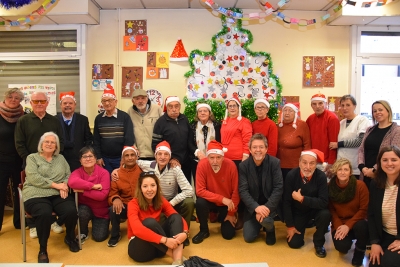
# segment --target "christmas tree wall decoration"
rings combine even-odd
[[[272,61],[269,53],[263,52],[252,52],[249,47],[253,40],[253,34],[248,30],[242,28],[242,23],[241,19],[235,19],[230,17],[228,13],[235,12],[243,13],[240,9],[227,9],[227,16],[223,15],[221,18],[223,27],[221,31],[212,37],[212,50],[208,52],[197,50],[190,51],[189,62],[191,69],[185,75],[187,78],[187,96],[189,100],[208,99],[228,99],[235,95],[242,99],[249,99],[264,98],[269,100],[272,104],[276,104],[280,101],[282,88],[279,79],[273,72]]]
[[[170,61],[187,61],[188,59],[188,55],[184,47],[182,40],[179,38],[170,57]]]

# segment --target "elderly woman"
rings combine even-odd
[[[281,121],[279,125],[278,132],[278,151],[277,156],[281,162],[281,167],[283,179],[285,179],[288,172],[294,168],[297,168],[299,164],[299,159],[302,151],[311,149],[311,145],[309,128],[307,124],[302,120],[298,119],[298,114],[299,110],[297,106],[291,103],[288,103],[283,106],[282,110]]]
[[[352,266],[362,266],[363,261],[368,240],[368,224],[366,220],[369,198],[369,193],[367,187],[363,182],[356,179],[352,173],[352,168],[351,161],[342,157],[336,161],[332,167],[334,176],[330,181],[328,186],[329,198],[329,207],[332,217],[332,238],[335,248],[340,252],[346,254],[350,249],[355,238],[357,240],[355,246],[352,262]]]
[[[252,129],[253,133],[260,133],[264,135],[267,139],[268,143],[268,149],[267,154],[276,157],[278,144],[278,130],[275,122],[269,119],[267,115],[270,107],[270,105],[268,101],[264,99],[257,99],[254,103],[254,109],[257,116],[257,120],[252,123]]]
[[[182,265],[183,261],[183,243],[188,237],[188,227],[184,219],[178,214],[167,200],[162,195],[159,180],[154,172],[142,172],[138,181],[138,187],[136,191],[136,197],[129,202],[128,207],[128,238],[130,239],[128,247],[128,253],[131,258],[138,262],[147,262],[159,257],[163,257],[165,254],[171,257],[173,261],[172,265]],[[162,225],[159,223],[161,212],[168,218]]]
[[[70,251],[75,252],[79,252],[79,246],[75,239],[74,232],[78,217],[73,196],[68,194],[69,190],[67,185],[70,172],[69,165],[63,156],[59,154],[60,148],[59,138],[54,132],[46,132],[41,136],[38,146],[38,152],[31,154],[27,157],[26,172],[26,180],[24,184],[22,193],[25,209],[34,219],[35,221],[40,248],[38,258],[38,263],[49,263],[47,251],[47,243],[50,233],[50,228],[53,222],[52,215],[53,210],[57,214],[59,223],[65,223],[66,229],[66,235],[64,241],[69,247]]]
[[[15,147],[14,136],[14,132],[17,120],[24,114],[23,109],[20,103],[23,99],[23,93],[17,88],[7,89],[5,93],[4,101],[0,103],[0,180],[0,232],[2,228],[4,209],[6,201],[6,193],[10,176],[12,179],[12,192],[14,200],[14,209],[13,224],[16,229],[20,229],[20,212],[18,192],[17,188],[20,181],[20,176],[22,161],[17,152]]]
[[[368,223],[371,243],[370,264],[371,267],[379,266],[390,267],[400,265],[400,195],[399,191],[400,179],[400,148],[397,146],[389,146],[381,148],[377,160],[377,170],[375,174],[375,178],[371,181],[370,190],[370,200],[368,210]]]
[[[397,123],[392,121],[393,117],[390,105],[386,100],[379,100],[372,103],[373,125],[367,129],[358,152],[358,167],[361,172],[359,177],[363,176],[363,179],[369,189],[369,187],[371,180],[375,177],[375,173],[378,154],[381,148],[393,145],[400,147],[400,127]]]
[[[82,166],[71,173],[71,176],[69,177],[68,184],[71,188],[82,192],[78,192],[78,200],[79,204],[78,209],[81,231],[81,241],[83,242],[89,238],[89,231],[88,227],[89,221],[92,221],[92,236],[95,241],[98,242],[104,241],[108,236],[109,230],[109,213],[108,196],[110,188],[110,175],[105,169],[96,164],[97,157],[94,148],[90,146],[85,146],[79,152],[80,162]]]
[[[344,95],[340,100],[340,105],[341,111],[345,118],[340,121],[340,130],[338,136],[338,142],[332,142],[328,145],[330,149],[338,149],[337,154],[337,159],[344,158],[349,159],[353,167],[358,166],[358,149],[360,146],[366,130],[370,125],[369,120],[365,116],[357,115],[355,111],[357,104],[355,98],[351,95]],[[352,173],[358,180],[361,171],[357,168],[353,168]]]

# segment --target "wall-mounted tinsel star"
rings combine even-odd
[[[17,9],[22,7],[23,6],[31,4],[32,2],[36,2],[38,0],[0,0],[0,7],[3,7],[8,10],[9,9],[13,8],[17,8]]]

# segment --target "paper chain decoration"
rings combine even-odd
[[[268,2],[263,3],[259,0],[260,4],[262,4],[265,8],[265,12],[244,14],[238,12],[234,12],[219,5],[212,0],[203,0],[203,2],[216,11],[230,18],[244,20],[261,19],[271,15],[275,16],[279,19],[288,24],[295,24],[299,26],[307,26],[315,24],[321,19],[321,21],[325,21],[339,11],[347,4],[355,6],[359,2],[363,3],[361,7],[365,7],[380,6],[396,1],[397,0],[375,0],[364,2],[366,0],[356,1],[344,0],[340,0],[334,7],[330,13],[326,14],[320,18],[308,19],[304,19],[292,18],[287,16],[278,10],[286,4],[290,2],[290,0],[281,0],[277,3],[278,7],[274,9],[270,3]]]
[[[45,0],[41,6],[36,10],[25,16],[13,21],[9,20],[2,20],[0,17],[0,26],[4,26],[8,27],[12,26],[17,27],[23,26],[27,26],[31,23],[36,20],[41,16],[52,6],[58,1],[56,0]]]

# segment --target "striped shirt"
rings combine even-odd
[[[398,193],[398,186],[396,185],[391,186],[387,185],[385,191],[383,200],[382,205],[382,220],[383,230],[389,234],[395,236],[397,235],[396,212],[396,201]]]

